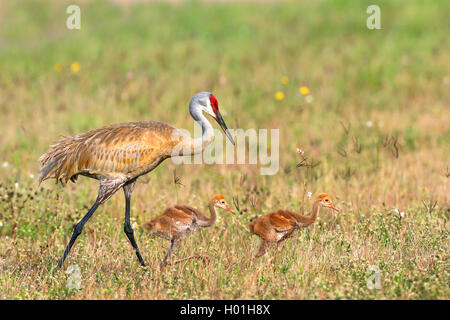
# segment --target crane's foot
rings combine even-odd
[[[173,262],[172,264],[175,264],[192,259],[201,259],[205,262],[210,260],[209,256],[203,253],[198,253],[191,256],[185,258],[179,259]]]
[[[146,268],[147,266],[142,259],[143,258],[139,259],[139,264],[140,262],[141,267]]]
[[[60,270],[62,268],[63,262],[61,261],[59,261],[56,267],[56,270]]]
[[[167,265],[173,265],[192,259],[202,259],[204,263],[205,262],[210,260],[209,256],[203,253],[198,253],[191,256],[179,259],[172,262],[165,261],[161,262],[160,266],[160,270],[165,273]]]
[[[146,271],[150,271],[152,269],[150,267],[146,265],[144,266],[140,265],[142,266],[140,266],[142,270],[146,272]]]

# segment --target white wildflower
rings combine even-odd
[[[303,156],[304,155],[304,151],[298,147],[297,148],[297,153],[298,153]]]
[[[307,195],[308,198],[311,198],[312,194],[312,192],[308,192]]]
[[[16,181],[15,186],[16,189],[19,188],[19,183],[17,182]]]
[[[373,122],[371,121],[367,121],[366,124],[367,127],[372,127],[373,126]]]
[[[396,208],[395,207],[392,211],[398,214],[399,214],[399,210]]]
[[[401,212],[399,213],[402,218],[405,216],[405,212]]]
[[[305,101],[308,103],[314,102],[312,101],[314,100],[312,95],[309,95],[305,97]]]
[[[132,72],[127,72],[126,77],[129,81],[130,80],[134,78],[134,73]]]
[[[34,177],[34,174],[29,174],[29,177],[32,179],[34,179],[35,175]]]
[[[2,165],[3,168],[7,168],[9,165],[9,163],[7,162],[3,162]]]
[[[0,227],[3,227],[3,223],[4,222],[0,221]]]

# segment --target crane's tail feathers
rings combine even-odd
[[[52,160],[43,165],[41,168],[39,176],[39,184],[43,181],[51,177],[52,175],[50,171],[54,171],[56,164],[57,166],[58,160],[59,159],[52,159]]]
[[[155,224],[151,221],[147,221],[149,222],[146,222],[142,225],[144,228],[148,230],[152,230],[154,225]]]
[[[68,180],[75,181],[77,177],[78,169],[77,152],[79,148],[79,143],[73,138],[75,137],[65,137],[54,144],[50,146],[49,150],[38,159],[42,164],[39,176],[39,183],[50,178],[55,178],[57,182],[63,182],[67,184]]]

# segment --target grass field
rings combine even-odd
[[[81,30],[66,29],[66,7],[71,1],[0,1],[0,299],[450,299],[449,239],[450,69],[450,5],[448,1],[379,1],[382,30],[366,29],[366,8],[374,1],[303,1],[232,3],[199,2],[153,3],[81,1]],[[96,198],[97,182],[83,177],[63,187],[49,180],[38,186],[39,156],[62,135],[72,135],[112,123],[151,120],[161,121],[192,131],[192,120],[188,113],[188,102],[196,91],[212,91],[218,99],[229,128],[280,128],[280,171],[275,175],[261,176],[257,165],[174,165],[169,159],[138,182],[132,200],[132,214],[136,238],[149,270],[142,270],[123,231],[124,199],[121,191],[104,204],[87,224],[63,267],[77,265],[81,269],[82,289],[69,289],[66,284],[69,274],[54,270],[75,224],[83,216]],[[193,260],[167,268],[163,274],[158,267],[168,248],[169,242],[149,235],[140,225],[175,203],[194,205],[204,210],[213,193],[223,193],[228,201],[239,199],[238,215],[222,214],[220,221],[213,227],[198,231],[184,242],[173,256],[180,258],[202,251],[210,257],[210,261]],[[323,210],[314,226],[298,231],[284,248],[276,265],[272,264],[273,251],[254,263],[251,258],[259,246],[259,239],[243,228],[252,218],[281,208],[310,211],[311,202],[306,193],[328,192],[342,212],[333,215]],[[297,145],[319,164],[313,168],[298,167]],[[368,289],[369,266],[380,268],[381,289]],[[173,184],[174,168],[184,186]]]

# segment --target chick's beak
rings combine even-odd
[[[234,214],[234,212],[228,204],[226,204],[225,210],[226,210]]]
[[[221,112],[217,112],[215,119],[220,126],[223,130],[233,145],[234,147],[235,143],[230,132],[229,131],[220,113]]]
[[[338,212],[341,210],[339,209],[338,208],[334,206],[334,204],[330,202],[329,207],[330,208]]]

